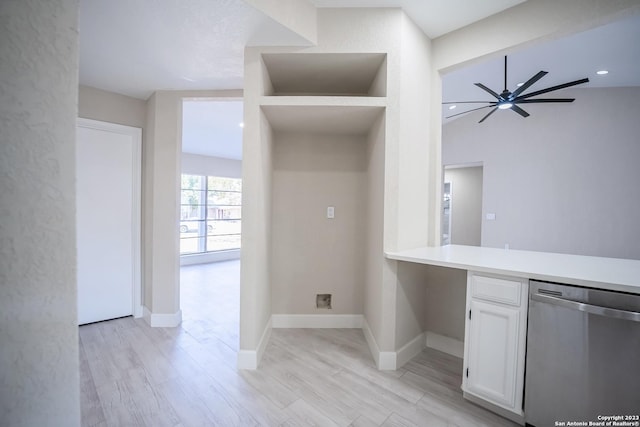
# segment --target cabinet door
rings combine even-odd
[[[518,338],[520,312],[518,308],[499,305],[472,299],[470,305],[471,317],[469,321],[468,342],[467,378],[465,378],[466,390],[486,400],[504,407],[515,409],[517,372]]]

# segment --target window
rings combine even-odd
[[[180,254],[190,254],[239,249],[241,245],[241,179],[194,175],[182,175],[181,184],[181,200],[179,229],[180,233]]]

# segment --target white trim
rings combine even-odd
[[[160,314],[152,313],[147,307],[143,307],[143,317],[146,322],[152,327],[175,327],[179,326],[182,320],[182,314],[181,310],[171,314]]]
[[[230,250],[211,252],[196,254],[180,255],[180,265],[182,266],[199,264],[219,262],[234,260],[240,259],[240,249],[236,249],[234,250]]]
[[[347,314],[314,314],[310,315],[288,314],[274,314],[272,317],[272,327],[275,328],[363,328],[363,315]]]
[[[393,371],[397,369],[397,352],[379,352],[379,359],[378,370],[391,370]]]
[[[396,370],[396,352],[381,352],[373,335],[366,319],[367,318],[363,318],[362,327],[363,332],[370,351],[378,369],[381,370]]]
[[[237,361],[237,368],[243,370],[256,370],[261,360],[270,338],[272,327],[272,319],[270,318],[266,325],[257,348],[257,350],[239,350]]]
[[[370,352],[375,362],[377,367],[379,367],[379,352],[380,354],[379,348],[371,331],[366,318],[364,318],[362,328],[365,339],[369,347]]]
[[[496,413],[518,424],[523,426],[525,425],[524,414],[523,410],[518,410],[518,412],[513,412],[513,411],[491,403],[484,398],[475,396],[473,393],[463,390],[463,398],[480,406]]]
[[[464,342],[456,339],[448,337],[429,331],[425,332],[426,340],[426,346],[463,359],[464,351]]]
[[[257,355],[256,351],[250,350],[239,350],[237,360],[237,368],[240,370],[256,370],[258,365],[257,359]]]
[[[396,370],[404,365],[410,360],[421,352],[426,346],[425,333],[421,333],[399,349],[396,353]]]
[[[77,117],[75,126],[90,129],[100,130],[112,133],[117,133],[131,137],[132,143],[132,173],[134,178],[132,184],[132,222],[131,227],[132,237],[132,256],[133,260],[132,273],[132,290],[133,294],[132,303],[132,313],[135,318],[139,318],[144,316],[142,300],[141,252],[142,218],[142,145],[142,128]],[[180,319],[175,326],[181,322],[181,314]]]

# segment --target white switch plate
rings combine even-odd
[[[330,219],[334,219],[335,217],[335,211],[333,206],[329,206],[328,208],[327,206],[327,218]]]
[[[494,213],[487,213],[486,216],[486,220],[495,220],[496,218],[496,214]]]

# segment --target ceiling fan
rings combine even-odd
[[[449,118],[457,116],[481,109],[492,108],[479,122],[480,124],[498,109],[510,109],[524,117],[529,117],[528,113],[516,104],[549,103],[564,103],[573,102],[576,98],[547,98],[529,99],[532,97],[553,91],[577,85],[589,82],[589,78],[585,78],[540,90],[525,94],[522,93],[548,73],[544,71],[539,72],[512,92],[507,89],[507,55],[504,58],[504,77],[505,87],[503,91],[499,94],[490,89],[481,83],[474,84],[496,98],[496,101],[472,101],[450,102],[443,102],[443,104],[469,104],[478,103],[490,104],[484,106],[466,111],[446,117]]]

